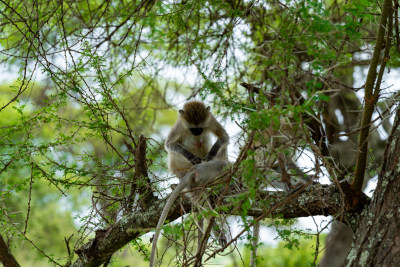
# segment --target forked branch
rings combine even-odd
[[[392,16],[393,12],[392,7],[392,0],[384,0],[379,26],[378,32],[372,58],[365,85],[365,94],[364,98],[365,102],[361,124],[361,129],[358,143],[358,147],[356,167],[354,178],[352,185],[355,192],[360,193],[362,189],[366,167],[368,148],[368,139],[371,120],[379,95],[380,89],[380,85],[388,57],[390,46],[390,41],[392,30]],[[377,75],[377,70],[381,53],[384,47],[385,35],[387,25],[388,25],[387,38],[383,61],[382,61],[379,73],[378,79],[376,79]]]

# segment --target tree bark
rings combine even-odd
[[[275,217],[278,215],[284,218],[292,218],[305,217],[319,215],[335,215],[342,214],[341,218],[352,226],[358,220],[353,216],[358,216],[360,209],[349,212],[344,212],[345,203],[340,193],[334,184],[329,186],[317,184],[308,187],[291,195],[283,192],[265,192],[262,197],[267,202],[271,204],[267,207],[255,207],[247,212],[249,216],[262,217]],[[117,251],[132,240],[147,232],[151,231],[156,226],[165,203],[165,199],[151,202],[147,209],[133,213],[121,218],[117,223],[107,229],[96,231],[96,237],[75,251],[79,257],[71,266],[88,266],[92,267],[99,266],[105,262],[111,254]],[[181,216],[180,205],[177,201],[171,210],[167,220],[172,221]],[[188,199],[183,203],[186,212],[191,212],[191,205]],[[351,186],[346,183],[342,183],[342,189]],[[369,199],[363,194],[365,201],[362,203],[367,203]],[[237,205],[237,203],[224,203],[227,205]]]
[[[347,266],[400,266],[400,169],[400,109],[398,109],[392,131],[387,143],[382,169],[379,175],[378,182],[371,204],[363,211],[360,223],[353,243],[345,264]]]
[[[11,253],[2,235],[0,235],[0,262],[6,267],[18,267],[20,266],[14,257]]]

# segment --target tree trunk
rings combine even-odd
[[[14,257],[11,253],[5,241],[2,236],[1,234],[0,236],[0,262],[6,267],[18,267],[20,266]]]
[[[377,186],[371,204],[363,211],[361,219],[352,247],[347,257],[346,266],[400,266],[400,171],[400,167],[399,163],[400,159],[400,107],[397,111],[395,122],[393,126],[392,132],[388,140],[382,167],[379,177]]]
[[[321,261],[320,262],[320,267],[337,267],[342,266],[350,249],[352,242],[353,236],[353,232],[351,228],[347,225],[339,221],[336,220],[332,222],[332,228],[327,238],[325,247],[325,252]]]

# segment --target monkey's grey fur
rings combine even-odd
[[[197,101],[186,102],[182,110],[179,110],[179,117],[169,134],[165,143],[165,146],[168,153],[168,169],[180,179],[180,183],[173,191],[165,206],[157,226],[153,240],[152,249],[150,260],[150,267],[154,267],[155,253],[161,228],[174,202],[180,193],[185,189],[191,190],[196,187],[206,184],[217,176],[224,168],[228,164],[227,147],[229,141],[229,137],[226,131],[210,112],[210,107],[206,107],[203,102]],[[211,133],[217,137],[217,141],[211,146]]]
[[[153,239],[151,255],[150,260],[150,267],[154,266],[155,257],[155,253],[160,232],[166,218],[173,204],[179,195],[184,189],[189,190],[200,186],[205,185],[217,177],[220,172],[227,166],[227,162],[223,160],[213,160],[201,163],[197,165],[194,165],[184,177],[171,194],[163,210],[157,225]]]

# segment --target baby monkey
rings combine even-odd
[[[190,190],[196,187],[206,184],[217,176],[228,164],[227,147],[229,141],[229,137],[226,131],[210,112],[210,107],[206,107],[201,101],[192,101],[185,104],[182,110],[179,110],[179,117],[168,136],[165,145],[168,155],[168,167],[170,171],[178,177],[180,181],[177,187],[173,191],[168,200],[159,219],[154,235],[150,260],[150,267],[154,267],[155,253],[160,232],[166,218],[175,200],[184,189]],[[211,147],[211,133],[217,137],[216,141]]]

